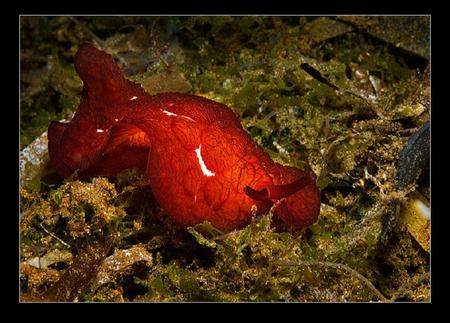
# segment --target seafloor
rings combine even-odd
[[[22,301],[301,301],[386,301],[430,302],[430,264],[429,221],[412,209],[416,200],[428,205],[430,194],[428,165],[409,168],[409,158],[400,158],[400,152],[414,133],[430,119],[429,49],[430,17],[43,17],[21,16],[20,21],[20,175],[20,288]],[[319,221],[309,228],[299,231],[275,232],[270,224],[271,214],[257,218],[246,228],[226,234],[205,223],[183,230],[176,229],[155,201],[144,175],[131,170],[112,178],[93,178],[83,182],[58,178],[49,167],[45,132],[51,120],[70,119],[79,102],[82,84],[73,67],[73,56],[83,41],[91,41],[114,56],[129,78],[139,83],[150,93],[171,91],[186,92],[206,97],[230,106],[238,116],[244,128],[277,162],[315,171],[322,200]],[[398,169],[411,168],[412,180],[401,186]],[[429,149],[429,141],[420,141],[411,151],[408,156]]]

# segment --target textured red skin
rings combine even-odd
[[[91,176],[113,176],[123,169],[134,167],[145,171],[149,178],[154,195],[167,214],[173,217],[174,222],[183,227],[194,225],[207,220],[220,229],[228,231],[243,227],[252,220],[252,206],[256,205],[258,214],[265,214],[275,202],[275,215],[291,227],[302,228],[309,226],[317,220],[320,207],[320,194],[315,182],[315,174],[273,162],[267,153],[255,143],[243,129],[235,115],[227,106],[201,97],[178,93],[164,93],[151,96],[138,85],[124,78],[122,72],[111,56],[97,49],[91,44],[83,44],[75,56],[75,68],[85,84],[79,108],[70,123],[51,122],[48,132],[50,161],[59,175],[66,177],[76,172],[80,178]],[[266,198],[259,199],[243,190],[247,186],[253,190],[265,193]],[[206,169],[202,170],[201,159]]]

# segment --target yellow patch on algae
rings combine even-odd
[[[424,197],[418,192],[414,190],[411,194],[405,207],[402,208],[401,216],[401,220],[406,226],[408,230],[415,240],[420,244],[422,248],[428,252],[430,252],[430,223],[429,204],[428,200]]]

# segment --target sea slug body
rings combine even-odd
[[[156,199],[167,214],[181,227],[189,226],[208,221],[218,228],[228,231],[243,227],[251,221],[252,209],[256,205],[258,214],[265,214],[275,204],[275,216],[293,228],[304,228],[314,223],[318,218],[320,206],[320,193],[315,184],[316,176],[312,173],[273,162],[267,153],[252,140],[242,127],[233,111],[225,105],[197,96],[179,93],[164,93],[149,95],[137,84],[127,80],[111,56],[88,43],[81,46],[75,57],[75,68],[85,84],[80,104],[71,122],[67,123],[51,122],[48,132],[50,161],[59,176],[68,177],[76,171],[80,178],[91,176],[113,176],[122,170],[134,167],[146,172]]]

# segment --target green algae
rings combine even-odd
[[[317,223],[302,232],[277,232],[270,226],[271,214],[255,219],[246,228],[226,234],[205,223],[183,230],[176,230],[154,200],[144,176],[132,171],[124,172],[114,179],[96,179],[85,183],[69,180],[63,182],[42,176],[33,177],[21,190],[21,254],[23,262],[54,250],[77,250],[106,233],[115,232],[114,247],[122,251],[142,243],[155,260],[149,266],[136,266],[102,286],[91,286],[79,297],[78,301],[386,301],[390,300],[425,301],[430,300],[429,257],[403,226],[398,227],[396,237],[388,253],[379,256],[379,243],[383,217],[394,194],[395,165],[400,149],[408,138],[405,134],[429,119],[429,77],[427,68],[410,67],[403,58],[357,30],[331,17],[300,17],[293,19],[272,17],[21,17],[21,146],[25,146],[45,130],[50,121],[69,117],[78,104],[81,83],[71,64],[76,48],[85,40],[94,41],[116,57],[131,80],[141,83],[148,92],[165,90],[188,91],[229,105],[239,117],[244,128],[278,162],[304,169],[311,168],[318,176],[318,184],[322,191],[321,213]],[[54,285],[67,269],[53,265],[48,268],[32,268],[24,264],[21,274],[23,294],[43,291]],[[71,261],[61,261],[70,267]]]

